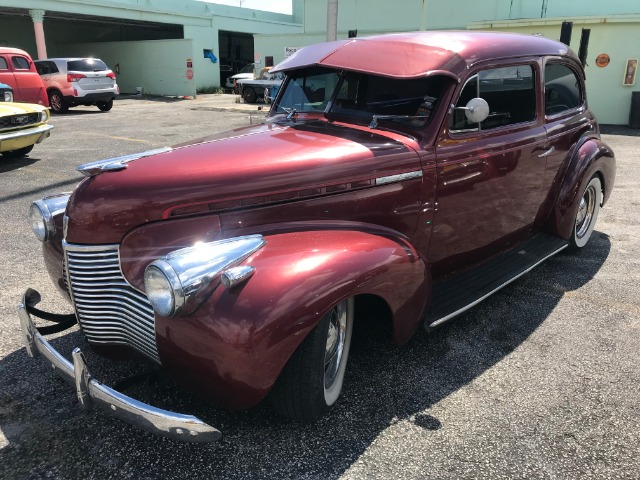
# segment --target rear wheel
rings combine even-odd
[[[3,152],[2,155],[3,156],[7,158],[17,158],[22,157],[26,155],[31,152],[34,147],[34,145],[30,145],[28,146],[20,149],[9,151]]]
[[[329,311],[309,334],[294,353],[283,370],[271,393],[271,400],[277,412],[296,421],[309,422],[317,420],[336,402],[341,392],[353,328],[354,302],[352,297],[341,302]]]
[[[49,92],[49,100],[51,111],[55,113],[63,113],[68,110],[68,106],[65,102],[62,95],[59,91],[53,91]]]
[[[255,91],[252,87],[247,87],[243,89],[242,95],[245,102],[246,103],[252,103],[256,102],[257,98],[257,95]]]
[[[594,175],[587,185],[580,200],[574,226],[573,232],[570,241],[569,249],[574,252],[578,251],[588,243],[595,225],[602,201],[602,187],[600,179],[597,175]]]
[[[100,111],[106,111],[104,112],[111,110],[113,106],[113,99],[110,100],[105,102],[97,102],[96,104]]]

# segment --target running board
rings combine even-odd
[[[568,242],[559,238],[544,234],[539,234],[523,244],[474,269],[452,276],[434,284],[432,291],[432,302],[424,322],[424,328],[428,329],[439,325],[473,307],[496,292],[568,246]]]

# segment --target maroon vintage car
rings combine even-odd
[[[562,249],[578,251],[589,241],[599,210],[611,193],[615,175],[615,155],[599,138],[599,128],[586,103],[583,68],[574,54],[563,44],[539,37],[497,33],[421,32],[352,39],[306,47],[275,67],[287,75],[265,124],[219,134],[184,145],[79,166],[86,178],[71,195],[49,196],[32,204],[31,217],[34,233],[42,240],[46,266],[54,282],[71,303],[76,314],[61,318],[35,309],[38,293],[28,289],[19,308],[29,354],[43,354],[62,377],[74,386],[82,406],[94,404],[132,423],[170,437],[193,441],[216,440],[221,432],[194,417],[156,409],[125,396],[91,377],[79,348],[73,352],[73,364],[55,351],[33,324],[31,315],[60,322],[58,330],[77,321],[93,349],[111,356],[132,352],[157,365],[227,409],[247,409],[268,396],[278,412],[301,421],[313,421],[325,413],[340,396],[355,315],[369,305],[387,316],[395,343],[405,344],[422,324],[429,329],[463,312]]]

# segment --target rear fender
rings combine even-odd
[[[418,327],[425,307],[430,279],[423,261],[405,240],[350,230],[323,230],[273,234],[265,236],[267,245],[246,260],[245,264],[255,267],[255,274],[245,283],[229,289],[218,287],[209,299],[190,317],[172,318],[155,317],[158,347],[164,365],[182,376],[229,408],[238,409],[248,408],[263,398],[271,387],[289,358],[308,333],[333,306],[345,299],[358,294],[374,294],[388,302],[393,318],[395,343],[405,343]]]
[[[616,171],[616,164],[613,152],[608,146],[598,139],[592,138],[586,141],[574,152],[564,178],[561,188],[546,229],[550,233],[565,239],[569,239],[573,231],[575,219],[581,196],[590,180],[596,172],[600,175],[603,186],[603,206],[610,196],[614,184]]]

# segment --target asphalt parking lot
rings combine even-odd
[[[242,414],[218,410],[160,374],[125,393],[160,407],[196,415],[223,431],[223,440],[214,444],[184,444],[147,434],[99,412],[85,414],[78,408],[75,393],[43,363],[26,355],[15,307],[27,286],[42,292],[43,308],[63,314],[71,310],[53,288],[41,260],[40,245],[32,233],[27,218],[30,203],[48,193],[70,190],[81,179],[74,167],[85,162],[170,145],[260,120],[256,105],[231,111],[212,97],[194,100],[130,99],[118,100],[109,114],[94,107],[82,107],[52,118],[53,135],[23,160],[0,160],[0,277],[4,283],[0,297],[0,479],[65,478],[229,478],[362,479],[381,478],[501,478],[598,479],[639,478],[640,464],[640,174],[638,163],[640,136],[625,128],[605,128],[604,140],[614,149],[618,160],[616,186],[609,204],[602,210],[591,242],[579,256],[559,254],[475,308],[428,335],[422,331],[406,346],[398,350],[374,331],[354,342],[341,399],[329,415],[314,425],[300,425],[279,418],[266,403]],[[93,374],[109,384],[145,369],[132,362],[111,363],[91,353],[78,330],[54,335],[53,345],[69,355],[74,346],[84,347]]]

